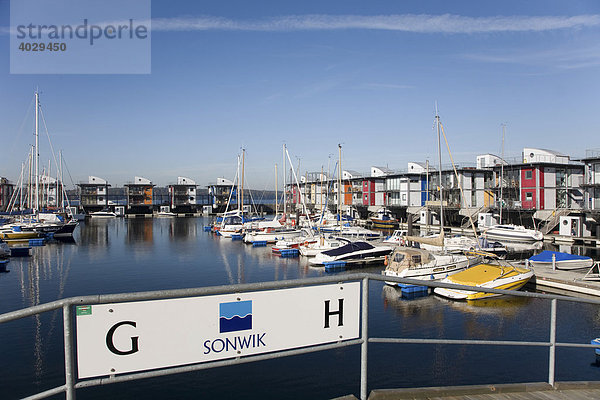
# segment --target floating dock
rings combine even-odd
[[[281,257],[298,257],[299,255],[299,250],[295,248],[291,248],[289,249],[281,249],[279,254],[280,254]]]
[[[420,285],[406,284],[398,283],[397,286],[401,291],[402,297],[407,298],[414,298],[429,295],[429,287]]]
[[[589,296],[600,297],[600,274],[588,274],[589,268],[573,270],[553,270],[551,266],[537,266],[533,268],[535,276],[532,280],[538,290],[547,290],[553,292],[567,295],[580,297],[585,296]]]
[[[323,264],[326,272],[333,272],[344,271],[346,268],[346,262],[344,261],[329,261],[331,262],[326,262]]]

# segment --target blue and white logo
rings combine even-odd
[[[248,330],[252,329],[252,300],[242,301],[224,303],[220,303],[219,307],[220,309],[220,319],[219,321],[220,333]]]

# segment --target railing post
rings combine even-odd
[[[74,371],[73,343],[72,314],[72,307],[69,303],[63,306],[64,340],[65,373],[66,400],[75,400],[75,390],[74,386],[75,382]]]
[[[549,372],[548,383],[554,387],[555,379],[555,362],[556,340],[556,321],[557,303],[557,299],[552,299],[551,302],[550,328],[550,336],[549,359]]]
[[[369,281],[368,277],[364,277],[362,283],[362,291],[361,334],[363,341],[361,345],[361,374],[360,397],[361,400],[367,400],[367,372],[368,328],[368,307]]]

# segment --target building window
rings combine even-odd
[[[526,192],[526,201],[532,201],[533,199],[533,193],[531,192]]]
[[[533,175],[531,170],[527,170],[526,172],[525,170],[525,179],[532,179]]]

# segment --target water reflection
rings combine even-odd
[[[153,219],[149,218],[140,218],[129,221],[128,220],[127,227],[126,243],[131,244],[135,244],[143,242],[150,244],[154,241],[153,233],[154,223]]]
[[[75,242],[61,243],[54,241],[47,245],[33,248],[31,257],[13,258],[11,262],[13,270],[17,271],[21,298],[21,307],[29,307],[59,299],[64,298],[66,285],[70,274],[73,256],[77,251],[77,245],[68,245]],[[60,309],[46,314],[37,314],[32,316],[33,322],[33,369],[36,383],[40,383],[47,369],[45,364],[46,356],[50,346],[48,345],[62,336],[62,313]]]

